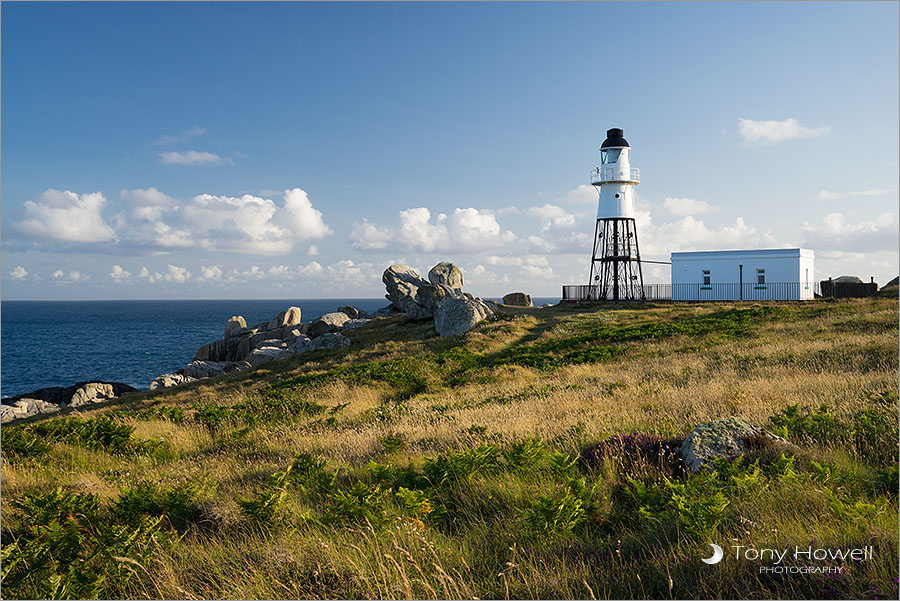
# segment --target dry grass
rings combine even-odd
[[[865,394],[898,390],[898,302],[893,298],[799,304],[665,304],[523,310],[483,324],[461,339],[439,339],[430,324],[394,318],[348,333],[354,344],[346,350],[321,352],[269,364],[248,374],[235,374],[177,389],[135,395],[122,405],[83,411],[84,416],[110,415],[133,427],[136,438],[163,440],[164,453],[122,457],[58,442],[44,460],[2,459],[4,535],[17,528],[22,513],[9,502],[30,491],[58,488],[95,495],[112,504],[124,489],[140,481],[169,486],[198,482],[202,519],[178,544],[157,550],[135,596],[194,598],[308,598],[331,597],[416,598],[547,598],[772,596],[807,597],[826,594],[816,581],[761,579],[727,565],[714,573],[695,561],[700,548],[677,530],[649,531],[627,527],[616,534],[628,548],[616,550],[608,515],[595,530],[563,545],[524,538],[517,520],[523,504],[564,481],[546,474],[480,476],[462,487],[473,501],[460,501],[458,490],[445,505],[459,514],[449,526],[426,524],[399,511],[385,530],[361,524],[324,527],[297,517],[320,510],[311,496],[292,492],[283,507],[292,520],[277,526],[251,525],[234,500],[262,490],[271,475],[289,465],[296,451],[319,455],[345,475],[371,462],[421,466],[423,458],[485,443],[504,445],[529,437],[543,439],[550,449],[571,453],[620,432],[641,432],[678,439],[702,422],[735,415],[765,427],[770,416],[792,405],[829,406],[837,420],[850,420],[872,404]],[[863,525],[827,518],[829,498],[822,488],[772,483],[773,498],[731,503],[740,516],[755,515],[753,541],[759,546],[785,540],[878,541],[883,552],[896,557],[897,494],[863,496],[878,512]],[[238,420],[210,429],[190,418],[196,408],[213,405],[226,409],[248,402],[297,377],[338,372],[339,376],[293,389],[290,399],[324,407],[319,413],[289,418],[267,416],[254,423]],[[766,305],[776,307],[738,335],[677,333],[634,339],[585,341],[577,337],[604,328],[640,327],[655,323],[681,324]],[[506,360],[509,350],[535,344],[558,344],[547,352],[561,356],[570,349],[612,344],[624,354],[596,362],[572,362],[544,371]],[[420,387],[408,388],[403,374],[366,381],[362,376],[344,377],[339,370],[376,362],[409,361]],[[618,464],[606,473],[587,473],[596,486],[596,512],[613,511],[627,468]],[[803,453],[818,460],[839,462],[864,475],[874,469],[837,446],[820,441],[805,445]],[[855,574],[853,583],[834,587],[838,596],[859,594],[869,582],[889,587],[896,574],[882,562]],[[136,419],[132,412],[162,406],[185,408],[186,420]],[[406,443],[401,451],[388,452],[379,440],[393,436]],[[454,349],[466,358],[434,363]],[[740,533],[745,526],[726,522],[723,533]],[[477,368],[452,362],[481,359]]]

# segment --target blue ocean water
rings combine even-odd
[[[364,311],[372,312],[387,305],[387,300],[376,299],[198,300],[109,301],[3,301],[0,305],[0,395],[7,397],[50,386],[69,386],[78,381],[94,379],[123,382],[139,389],[146,389],[151,381],[160,374],[172,372],[190,362],[199,346],[223,337],[225,322],[233,315],[243,315],[248,323],[267,321],[289,306],[300,306],[303,321],[309,321],[345,305],[353,305]],[[535,298],[535,304],[554,303],[559,299]]]
[[[122,382],[144,390],[157,375],[171,372],[190,362],[199,346],[223,337],[225,322],[233,315],[243,315],[249,324],[269,320],[287,307],[300,306],[303,321],[308,321],[348,304],[370,312],[387,305],[386,299],[345,299],[289,300],[181,300],[127,301],[3,301],[0,307],[0,333],[2,340],[0,353],[0,395],[12,396],[48,386],[69,386],[78,381],[93,379]]]

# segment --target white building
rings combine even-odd
[[[806,300],[814,298],[815,282],[814,277],[814,252],[808,249],[794,248],[777,249],[673,252],[671,258],[672,300]]]

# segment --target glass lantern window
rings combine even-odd
[[[609,164],[616,163],[620,155],[622,149],[606,149],[601,151],[601,160],[602,164]]]

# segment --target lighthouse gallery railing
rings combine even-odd
[[[603,182],[620,181],[629,181],[640,182],[640,168],[631,168],[630,173],[627,179],[619,169],[612,167],[596,167],[591,173],[591,185]]]

